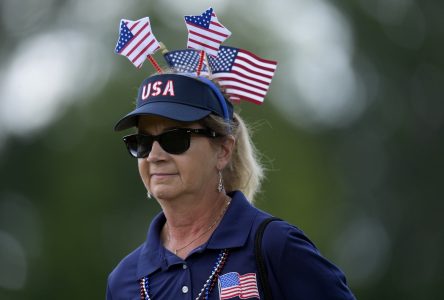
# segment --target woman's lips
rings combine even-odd
[[[166,178],[177,175],[177,173],[152,173],[151,176],[151,178],[157,178],[159,179]]]

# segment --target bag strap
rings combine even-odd
[[[271,217],[264,220],[259,226],[256,232],[255,237],[255,256],[258,272],[259,282],[261,287],[262,287],[264,298],[263,300],[271,300],[272,296],[271,289],[268,282],[267,270],[266,269],[265,261],[262,254],[262,240],[264,232],[268,224],[273,221],[282,220],[275,217]]]

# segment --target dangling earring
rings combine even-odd
[[[152,195],[148,190],[147,192],[147,197],[148,199],[152,199]]]
[[[218,173],[219,175],[219,180],[217,188],[218,192],[222,192],[224,189],[223,180],[222,173],[219,169]]]

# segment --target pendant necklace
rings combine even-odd
[[[199,300],[203,299],[208,300],[209,296],[215,285],[225,265],[229,253],[227,249],[223,249],[218,256],[215,264],[210,275],[203,286],[195,300]],[[151,300],[150,295],[150,284],[151,282],[149,276],[145,276],[139,281],[140,285],[140,292],[141,300]]]
[[[221,220],[228,208],[231,202],[231,198],[230,200],[226,201],[226,204],[223,210],[216,220],[202,233],[185,245],[179,248],[173,249],[174,251],[174,253],[177,257],[178,252],[186,248],[196,241],[202,237],[207,233]],[[169,232],[169,229],[168,222],[166,222],[167,232],[167,240],[169,241],[171,240]]]
[[[212,291],[223,268],[224,267],[229,253],[227,249],[223,249],[220,253],[217,258],[214,266],[210,275],[204,284],[197,297],[196,296],[196,300],[206,299],[207,300],[211,291]],[[186,248],[210,231],[222,218],[227,210],[231,202],[231,199],[226,202],[224,209],[218,217],[205,231],[188,243],[180,248],[174,249],[174,253],[176,256],[178,252]],[[150,295],[150,280],[149,276],[144,276],[140,281],[140,292],[141,300],[151,300]],[[169,228],[167,228],[167,238],[170,242]],[[166,226],[168,227],[168,222],[166,222]]]

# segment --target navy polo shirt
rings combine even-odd
[[[221,272],[221,279],[237,273],[238,279],[250,276],[247,283],[250,289],[257,287],[261,298],[263,298],[261,288],[254,276],[257,272],[254,253],[254,235],[260,223],[270,215],[252,206],[240,191],[230,194],[232,202],[220,223],[208,241],[191,252],[184,261],[163,247],[160,238],[160,232],[166,220],[163,213],[158,214],[151,223],[145,243],[140,246],[121,261],[108,277],[107,300],[133,300],[140,299],[140,279],[146,276],[150,279],[150,296],[152,300],[163,299],[195,299],[212,272],[219,254],[224,248],[229,250],[228,258]],[[302,299],[306,300],[355,299],[347,285],[344,274],[335,266],[323,257],[311,241],[298,228],[283,221],[273,221],[265,230],[262,242],[263,252],[273,299]],[[210,293],[209,299],[220,299],[219,290],[225,286],[219,282]],[[241,295],[236,292],[223,299],[258,299],[254,296]],[[246,283],[241,281],[240,286]]]

